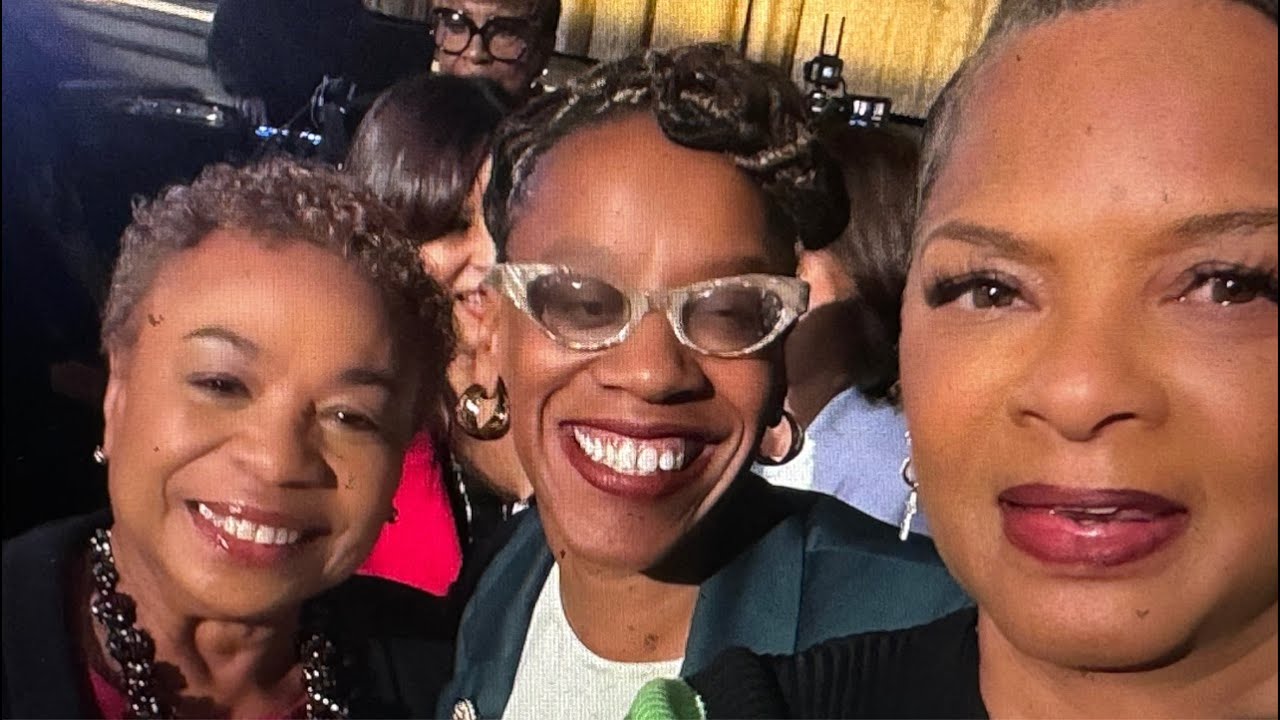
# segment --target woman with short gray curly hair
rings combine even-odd
[[[349,578],[370,550],[383,524],[394,520],[391,502],[406,442],[441,400],[452,343],[449,305],[440,288],[426,276],[393,211],[334,171],[275,159],[240,169],[222,164],[138,207],[125,233],[104,316],[102,342],[110,364],[103,443],[92,454],[107,470],[110,511],[49,524],[6,544],[4,550],[3,717],[272,717],[421,716],[429,714],[448,654],[431,600],[372,578]],[[406,689],[395,676],[412,672],[416,684]]]
[[[441,698],[440,713],[457,717],[619,718],[646,679],[697,670],[719,650],[738,643],[779,653],[852,630],[889,628],[936,616],[964,602],[924,538],[898,544],[893,530],[830,498],[773,488],[748,470],[764,427],[781,421],[784,378],[780,340],[807,305],[807,286],[795,278],[797,244],[819,248],[839,234],[848,216],[838,173],[814,143],[798,91],[778,70],[743,59],[725,46],[701,45],[653,52],[604,65],[525,107],[500,127],[485,213],[503,260],[489,278],[499,296],[490,335],[476,361],[491,368],[490,389],[506,412],[491,418],[477,405],[469,426],[510,433],[537,502],[510,526],[511,538],[480,576],[460,629],[455,677]]]

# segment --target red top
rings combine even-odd
[[[415,436],[405,454],[400,484],[394,497],[397,518],[395,522],[385,524],[369,558],[357,571],[361,574],[379,576],[417,588],[438,596],[444,596],[460,571],[462,551],[452,510],[443,480],[443,474],[434,453],[430,436],[424,432]]]

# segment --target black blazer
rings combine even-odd
[[[102,512],[45,525],[4,544],[3,552],[1,645],[3,679],[0,718],[63,718],[99,716],[86,669],[71,630],[76,622],[69,607],[68,589],[75,558],[85,547],[94,529],[111,525],[110,513]],[[352,717],[431,717],[439,691],[451,671],[453,630],[442,600],[387,580],[356,576],[325,594],[323,600],[339,627],[327,629],[350,662],[349,672],[355,689],[349,703]]]

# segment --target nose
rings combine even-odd
[[[1140,325],[1117,320],[1114,308],[1086,315],[1062,316],[1051,321],[1038,333],[1037,350],[1028,354],[1026,370],[1009,398],[1009,410],[1018,425],[1041,425],[1068,442],[1088,442],[1120,428],[1160,425],[1168,413],[1168,398],[1158,370],[1144,354],[1147,339]]]
[[[277,407],[262,407],[254,418],[246,418],[241,432],[238,459],[243,469],[265,483],[282,487],[314,487],[334,484],[336,480],[321,451],[320,431],[314,411]]]
[[[663,313],[655,310],[646,314],[625,341],[605,351],[593,362],[592,371],[597,381],[605,388],[620,389],[647,402],[655,404],[672,404],[692,401],[709,397],[713,389],[694,352],[681,344]]]
[[[467,45],[463,51],[462,56],[474,64],[487,64],[492,62],[492,57],[487,51],[484,40],[480,33],[476,32],[471,35]]]

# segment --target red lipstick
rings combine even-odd
[[[1013,546],[1042,562],[1102,567],[1114,567],[1142,559],[1167,546],[1186,529],[1188,517],[1187,507],[1169,499],[1145,491],[1071,488],[1041,484],[1028,484],[1007,489],[998,496],[1004,534]]]

